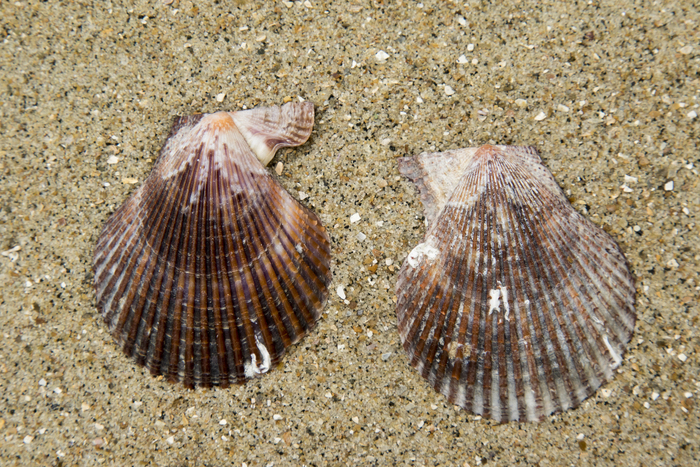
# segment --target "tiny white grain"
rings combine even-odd
[[[382,50],[379,50],[375,55],[376,60],[381,62],[386,60],[391,56]]]

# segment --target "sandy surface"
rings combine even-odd
[[[698,235],[700,103],[700,13],[687,2],[429,2],[196,2],[152,0],[130,6],[111,1],[94,8],[90,2],[3,1],[0,9],[0,261],[0,465],[15,465],[534,465],[697,465],[700,457],[698,308],[700,256]],[[576,208],[613,235],[627,255],[637,282],[637,328],[617,378],[578,408],[534,424],[496,424],[450,406],[407,363],[397,335],[393,290],[399,265],[424,233],[422,208],[413,185],[399,177],[395,157],[488,143],[535,145]],[[311,140],[299,148],[281,151],[272,162],[285,164],[279,181],[323,218],[333,240],[333,292],[319,326],[288,353],[279,369],[246,385],[222,390],[190,390],[155,379],[120,353],[96,312],[92,282],[92,252],[101,224],[147,176],[175,115],[276,104],[301,97],[316,104],[317,120]],[[334,291],[343,284],[349,305]]]

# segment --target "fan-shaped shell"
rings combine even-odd
[[[484,146],[400,159],[399,171],[417,184],[426,211],[427,231],[424,241],[411,252],[402,266],[397,286],[398,330],[411,362],[436,390],[447,396],[450,401],[470,411],[498,421],[534,420],[578,405],[602,384],[613,378],[635,325],[634,299],[635,290],[625,257],[613,239],[574,210],[532,147]]]
[[[317,216],[299,203],[270,176],[258,159],[268,162],[279,147],[300,145],[308,139],[313,125],[313,105],[307,102],[245,111],[177,118],[149,178],[107,221],[98,240],[94,258],[95,286],[98,306],[112,334],[130,356],[156,374],[161,374],[188,387],[237,384],[269,370],[279,362],[286,349],[313,328],[325,303],[331,278],[329,237]]]

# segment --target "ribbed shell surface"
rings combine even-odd
[[[128,355],[149,368],[152,374],[164,374],[170,381],[182,381],[186,387],[239,384],[274,367],[280,360],[286,349],[313,328],[325,303],[331,278],[329,237],[317,216],[299,203],[269,175],[256,157],[269,159],[278,147],[299,145],[308,139],[313,123],[313,105],[295,103],[278,108],[178,118],[151,174],[140,188],[108,219],[98,240],[94,258],[95,286],[98,306],[109,329]],[[249,117],[266,122],[267,127],[256,133],[254,124],[240,133]]]
[[[401,269],[397,286],[397,311],[399,332],[410,361],[437,391],[448,397],[449,401],[477,414],[502,422],[513,420],[539,420],[552,413],[577,406],[605,382],[612,379],[635,327],[634,284],[625,258],[614,239],[574,210],[532,147],[486,146],[400,159],[399,170],[419,186],[429,222],[424,241],[411,252]],[[449,180],[443,180],[450,167],[461,170]]]

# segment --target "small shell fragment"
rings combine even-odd
[[[343,300],[347,297],[346,296],[344,289],[344,285],[338,285],[337,289],[336,290],[338,296]]]
[[[390,56],[385,51],[381,50],[375,54],[375,56],[376,60],[381,62],[387,60]]]
[[[423,242],[413,249],[402,266],[396,288],[399,333],[411,363],[432,386],[452,402],[476,414],[499,421],[532,421],[577,406],[613,377],[635,327],[635,288],[625,256],[611,237],[574,210],[533,147],[483,146],[399,159],[399,171],[417,185],[425,211],[427,230]]]
[[[222,112],[177,118],[152,171],[141,187],[107,220],[98,240],[94,256],[95,287],[98,307],[110,331],[126,353],[155,375],[165,375],[169,381],[182,381],[186,387],[226,385],[243,382],[264,373],[279,363],[287,347],[297,342],[315,326],[327,298],[331,277],[329,236],[316,215],[300,204],[268,174],[263,165],[270,162],[278,148],[302,145],[310,135],[313,124],[313,104],[306,102],[235,112]]]

